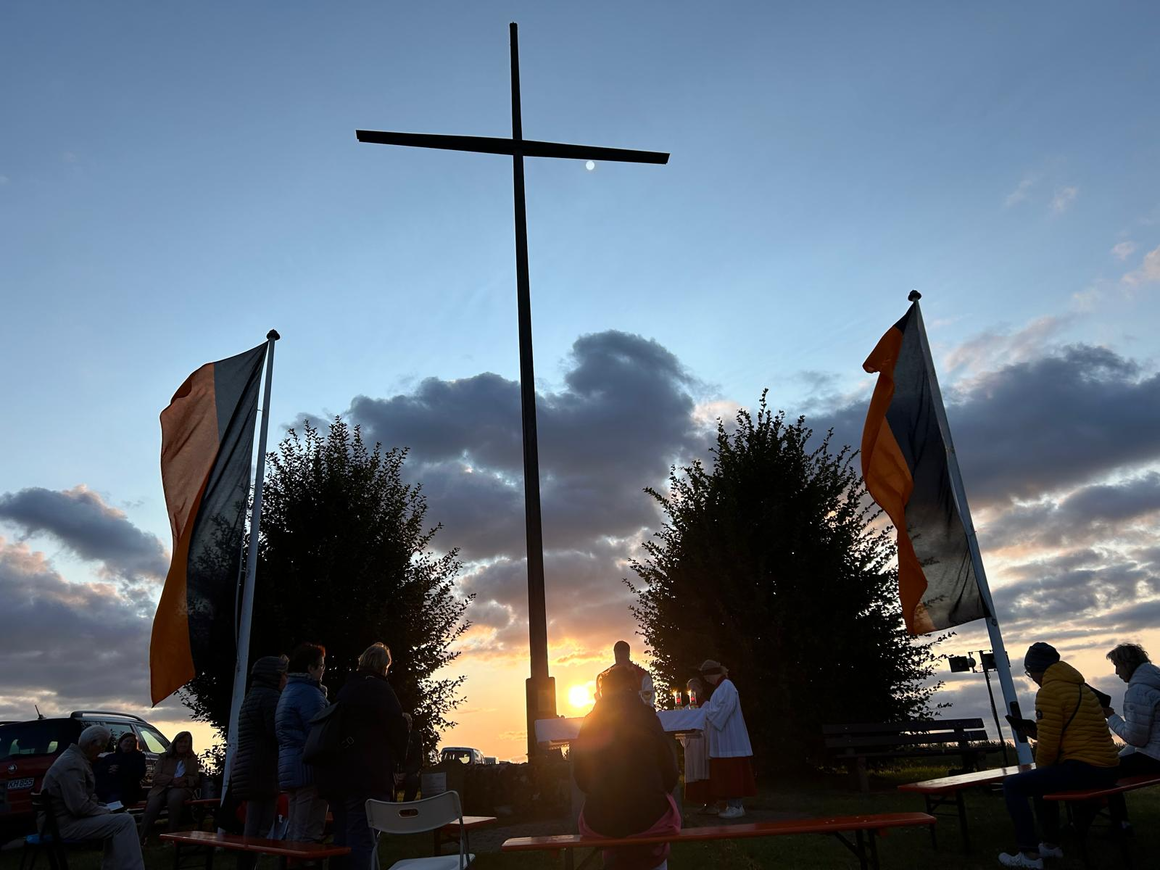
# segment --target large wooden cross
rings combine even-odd
[[[528,579],[531,675],[527,683],[528,744],[529,759],[537,753],[534,720],[556,717],[555,680],[549,676],[537,440],[523,159],[528,156],[582,160],[666,164],[670,154],[529,140],[522,136],[517,24],[510,23],[512,138],[500,138],[356,130],[359,142],[508,155],[513,158],[513,167],[522,426]]]

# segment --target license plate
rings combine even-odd
[[[31,789],[34,783],[34,778],[24,778],[22,779],[9,780],[8,784],[8,791],[16,790]]]

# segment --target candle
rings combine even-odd
[[[682,692],[679,688],[675,688],[671,690],[671,694],[673,699],[674,705],[676,708],[680,708],[682,705]]]
[[[698,697],[696,689],[689,688],[689,705],[695,708],[698,707]]]

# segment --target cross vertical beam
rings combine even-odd
[[[535,720],[556,717],[556,698],[554,680],[549,676],[544,565],[532,335],[524,173],[517,23],[510,22],[510,35],[514,218],[515,226],[518,324],[525,502],[526,554],[528,576],[530,676],[526,683],[526,706],[529,761],[537,754],[538,746],[535,737]]]
[[[656,164],[667,164],[669,153],[528,140],[522,134],[517,24],[510,23],[512,118],[512,137],[508,139],[483,137],[363,130],[355,131],[359,142],[507,155],[513,157],[513,191],[515,220],[518,323],[520,358],[520,378],[528,580],[530,672],[527,687],[528,758],[535,758],[539,752],[534,729],[535,720],[556,717],[555,680],[549,675],[546,621],[545,587],[531,318],[524,170],[523,157],[537,157]]]

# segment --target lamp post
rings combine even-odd
[[[979,663],[985,676],[990,704],[994,719],[997,734],[1001,744],[1004,766],[1008,765],[1007,745],[1003,737],[999,718],[989,675],[990,671],[996,670],[996,665],[994,653],[990,651],[978,651]],[[975,673],[976,663],[975,659],[969,655],[963,656],[948,656],[948,662],[952,673],[970,672]]]

